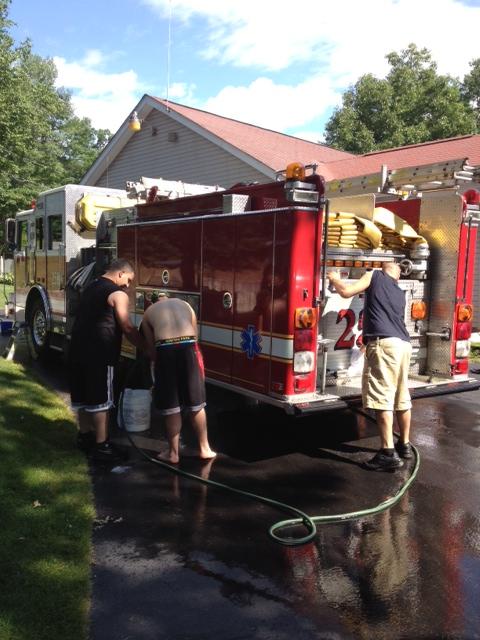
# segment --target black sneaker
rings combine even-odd
[[[410,443],[401,443],[399,440],[395,445],[395,449],[399,456],[404,459],[411,459],[413,456],[413,451],[412,447]]]
[[[92,431],[88,432],[77,432],[76,445],[78,449],[87,454],[91,452],[95,445],[95,434]]]
[[[128,460],[128,453],[106,440],[105,442],[98,444],[94,447],[92,458],[95,462],[119,463]]]
[[[399,457],[395,451],[394,455],[390,456],[386,454],[381,450],[379,450],[372,459],[362,464],[362,466],[366,469],[374,471],[394,471],[397,469],[402,467],[404,463]]]

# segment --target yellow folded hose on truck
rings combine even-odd
[[[328,245],[333,247],[352,248],[361,248],[369,250],[379,247],[381,239],[381,232],[372,222],[350,212],[329,212],[329,224],[327,240]]]
[[[412,259],[423,259],[429,252],[428,244],[424,237],[420,236],[408,223],[385,207],[376,207],[373,212],[373,220],[366,219],[351,212],[338,211],[329,212],[327,242],[328,246],[332,248],[352,249],[388,251],[407,255]]]
[[[373,220],[380,229],[382,233],[382,237],[381,248],[404,252],[409,251],[413,244],[424,244],[428,246],[426,240],[415,231],[409,224],[389,210],[383,207],[375,207],[373,215]]]

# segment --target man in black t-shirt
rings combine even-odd
[[[111,263],[106,273],[88,286],[83,293],[72,331],[69,359],[69,373],[72,408],[78,411],[79,431],[77,442],[79,448],[87,452],[93,449],[94,459],[116,461],[119,455],[108,441],[108,419],[109,411],[113,406],[113,373],[120,356],[122,332],[134,346],[143,347],[144,342],[137,329],[130,321],[128,306],[129,299],[126,290],[134,278],[133,268],[127,260],[118,259]]]
[[[413,454],[409,439],[411,416],[411,401],[408,386],[408,377],[411,354],[410,338],[404,321],[405,309],[405,295],[398,285],[400,274],[400,266],[393,262],[384,262],[381,270],[367,271],[356,283],[348,284],[342,281],[339,273],[334,271],[326,275],[341,297],[349,298],[365,291],[363,326],[363,341],[366,348],[364,369],[362,379],[362,398],[364,408],[375,410],[378,429],[380,434],[381,448],[373,458],[364,464],[365,468],[378,471],[391,471],[403,466],[402,458],[411,458]],[[400,439],[394,447],[393,436],[393,420],[395,413],[400,431]]]

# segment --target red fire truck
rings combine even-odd
[[[464,160],[395,172],[384,169],[375,184],[374,176],[329,184],[327,198],[323,179],[314,173],[306,177],[304,167],[293,162],[283,180],[267,184],[239,184],[224,192],[137,205],[135,219],[117,226],[117,253],[135,264],[136,288],[131,293],[131,311],[139,325],[144,311],[159,290],[188,301],[197,313],[207,381],[284,409],[290,413],[304,413],[341,408],[359,400],[362,358],[361,326],[363,303],[362,295],[346,300],[327,288],[326,270],[337,268],[345,279],[358,279],[367,268],[380,268],[383,261],[400,260],[404,276],[399,280],[407,300],[405,321],[413,344],[411,375],[412,397],[417,397],[476,389],[480,383],[469,376],[469,355],[473,313],[472,301],[474,260],[480,211],[480,192],[472,187],[472,175]]]
[[[31,351],[34,356],[41,356],[53,349],[64,351],[67,345],[80,293],[83,287],[96,273],[115,251],[115,224],[120,221],[125,222],[134,217],[134,206],[139,202],[145,202],[148,192],[163,198],[178,197],[194,193],[204,193],[219,188],[160,179],[141,178],[138,182],[127,182],[125,190],[69,184],[40,193],[31,209],[18,212],[15,219],[7,219],[5,237],[13,249],[15,281],[14,297],[15,321],[27,323]],[[101,237],[103,251],[97,252],[97,237]],[[106,211],[111,214],[114,209],[119,211],[115,216],[101,214]]]
[[[451,162],[391,171],[385,166],[380,173],[326,184],[312,166],[306,177],[305,168],[294,162],[276,182],[265,184],[239,184],[225,191],[198,185],[194,195],[166,200],[154,185],[141,205],[130,199],[129,207],[121,207],[126,192],[104,193],[88,187],[66,188],[43,195],[34,210],[20,213],[9,225],[8,236],[15,244],[16,302],[18,314],[25,313],[35,351],[41,352],[51,345],[62,349],[69,334],[79,292],[95,272],[95,262],[78,269],[95,255],[97,267],[116,255],[130,260],[135,267],[136,282],[131,294],[131,315],[139,325],[144,311],[159,291],[187,300],[197,313],[207,381],[297,414],[347,407],[360,399],[363,295],[346,300],[327,287],[326,270],[336,268],[346,280],[359,278],[366,269],[380,268],[383,261],[400,260],[404,274],[399,283],[406,295],[405,321],[413,344],[410,384],[413,398],[476,389],[480,383],[469,376],[469,354],[473,315],[472,300],[477,229],[480,218],[480,188],[465,160]],[[116,210],[105,210],[114,197]]]

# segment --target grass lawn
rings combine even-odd
[[[92,491],[85,458],[73,447],[75,428],[74,419],[59,397],[30,377],[31,373],[20,366],[0,358],[0,523],[1,530],[0,561],[0,640],[86,640],[90,592],[91,531],[94,514]]]
[[[475,343],[471,345],[471,347],[470,360],[476,362],[480,362],[480,345],[479,343]]]

